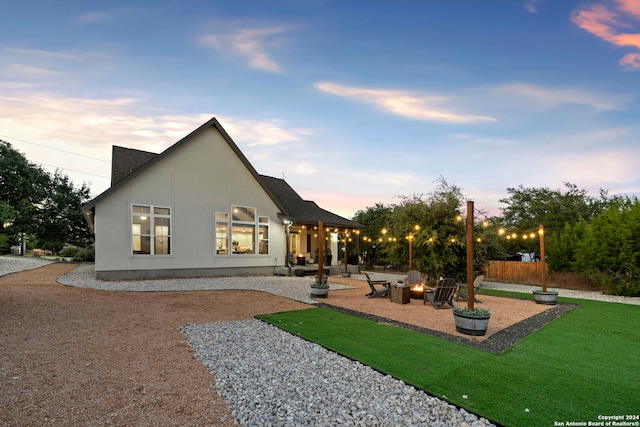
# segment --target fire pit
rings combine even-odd
[[[424,295],[425,289],[424,285],[420,284],[419,284],[412,286],[410,290],[410,294],[412,299],[424,299]]]

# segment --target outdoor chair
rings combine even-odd
[[[467,290],[468,286],[467,284],[459,284],[456,293],[456,301],[459,301],[460,299],[467,300],[468,298],[468,294]],[[482,282],[484,278],[484,275],[480,275],[475,278],[473,283],[474,291],[474,302],[481,303],[476,297],[482,285]]]
[[[372,291],[368,294],[366,294],[367,297],[372,298],[387,296],[389,296],[390,286],[391,282],[384,280],[371,280],[368,274],[364,273],[367,279],[367,281]],[[376,288],[376,285],[381,285],[384,286],[380,289]]]
[[[425,290],[423,305],[428,301],[437,309],[444,307],[447,303],[452,308],[454,307],[453,300],[453,295],[457,288],[457,284],[454,278],[446,278],[440,280],[435,288],[428,288]]]
[[[404,280],[404,285],[408,286],[412,286],[421,284],[422,282],[422,276],[420,272],[416,270],[409,270]]]

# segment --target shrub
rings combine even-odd
[[[603,293],[611,295],[630,296],[640,296],[640,278],[634,277],[630,271],[626,272],[615,272],[609,271],[605,272],[596,270],[592,270],[587,275],[594,283],[598,284]]]
[[[67,246],[66,246],[60,251],[59,255],[63,257],[69,257],[74,258],[76,255],[81,249],[81,248],[71,245]]]
[[[9,237],[3,234],[0,234],[0,254],[4,254],[9,252],[9,247],[8,240],[9,242]]]
[[[77,252],[73,258],[74,263],[75,262],[94,262],[95,260],[95,250],[92,246],[91,248],[80,248]]]

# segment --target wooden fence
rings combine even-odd
[[[542,264],[538,262],[500,261],[490,261],[485,273],[485,279],[493,281],[522,284],[537,285],[541,285],[541,270]],[[552,287],[590,291],[598,291],[601,289],[590,280],[586,278],[570,272],[551,272],[547,271],[547,285]]]
[[[504,261],[495,261],[490,261],[486,271],[485,277],[490,280],[513,283],[530,284],[540,284],[541,282],[542,263],[538,262]]]

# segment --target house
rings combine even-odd
[[[318,245],[317,232],[319,221],[323,221],[325,230],[332,236],[327,243],[328,248],[337,249],[337,233],[344,235],[359,230],[362,225],[322,209],[314,202],[304,200],[282,179],[259,175],[216,119],[213,118],[160,154],[114,146],[111,187],[85,205],[83,211],[95,235],[96,275],[102,279],[121,279],[239,275],[256,274],[273,274],[276,268],[287,268],[293,259],[312,263]]]

